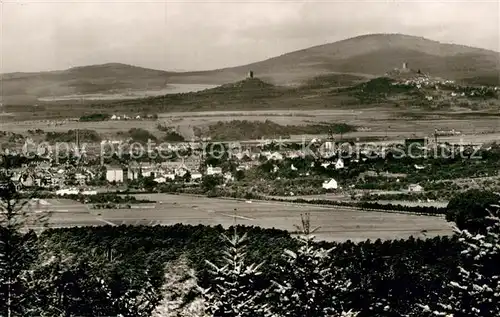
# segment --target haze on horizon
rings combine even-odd
[[[391,2],[373,1],[202,1],[127,1],[109,0],[83,2],[75,0],[69,0],[65,2],[6,0],[0,3],[0,53],[0,73],[21,71],[25,72],[66,69],[71,67],[114,62],[165,70],[204,70],[241,65],[262,60],[296,50],[370,33],[398,33],[419,36],[438,41],[471,46],[500,51],[499,37],[499,1],[443,1],[439,2],[400,0]]]

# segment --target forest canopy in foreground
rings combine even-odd
[[[172,226],[113,226],[48,229],[38,233],[24,230],[26,226],[44,224],[46,214],[26,212],[24,196],[15,187],[11,177],[6,177],[0,184],[0,316],[174,316],[221,317],[252,316],[294,317],[313,316],[324,317],[345,316],[408,316],[425,317],[438,315],[460,317],[499,316],[500,304],[496,298],[500,290],[499,275],[500,219],[496,217],[499,207],[489,206],[488,227],[481,227],[480,234],[457,230],[456,235],[423,240],[411,238],[405,240],[332,243],[316,241],[308,214],[303,214],[298,236],[280,230],[238,226],[229,228],[177,224]],[[473,219],[477,225],[479,203],[470,213],[462,208],[483,193],[471,193],[463,197],[465,203],[454,204],[455,216],[462,218],[461,229],[466,229]]]

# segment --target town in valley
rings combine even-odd
[[[500,316],[500,196],[500,49],[491,45],[498,36],[498,3],[398,1],[390,2],[199,3],[162,1],[151,3],[42,3],[27,1],[1,3],[0,72],[0,316],[287,317],[481,317]],[[342,12],[354,20],[339,19],[324,13]],[[378,13],[392,11],[390,24]]]

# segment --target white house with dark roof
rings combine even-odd
[[[323,181],[322,187],[323,189],[330,190],[336,189],[338,188],[338,184],[336,180],[332,178],[333,179],[328,180],[324,182]]]
[[[340,157],[335,164],[335,169],[343,169],[344,167],[344,162]]]

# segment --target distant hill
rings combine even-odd
[[[217,95],[221,95],[223,97],[233,99],[256,99],[262,97],[269,97],[276,96],[281,94],[282,89],[273,85],[269,83],[265,82],[258,78],[246,78],[246,79],[232,83],[222,85],[215,88],[209,89],[202,91],[197,94],[198,96],[202,96],[206,95],[212,98]]]
[[[91,94],[121,92],[125,92],[129,90],[152,89],[160,89],[166,87],[168,78],[172,73],[117,63],[110,63],[108,64],[87,66],[71,68],[67,70],[35,73],[10,73],[1,75],[0,93],[8,103],[9,99],[32,101],[36,101],[37,97],[60,96],[79,94]]]
[[[174,109],[178,111],[200,111],[200,109],[207,110],[223,110],[251,108],[261,109],[270,107],[270,101],[274,102],[278,100],[286,100],[286,96],[295,96],[290,89],[283,87],[278,87],[265,82],[258,78],[248,78],[236,82],[222,85],[217,87],[196,92],[181,94],[169,94],[162,96],[140,99],[119,101],[108,104],[108,107],[118,105],[126,108],[135,106],[139,107],[146,105],[162,112],[167,112]]]
[[[445,44],[420,37],[398,34],[370,34],[292,52],[266,60],[242,66],[208,71],[190,72],[171,72],[148,69],[117,63],[79,67],[61,71],[34,73],[14,73],[2,75],[1,84],[4,102],[14,97],[33,101],[36,97],[94,93],[125,92],[130,89],[155,89],[164,88],[167,83],[190,84],[226,84],[244,79],[249,70],[254,71],[256,76],[267,82],[277,85],[294,85],[307,82],[317,76],[334,74],[365,78],[371,78],[382,75],[406,62],[413,69],[419,69],[424,73],[439,77],[476,83],[499,84],[500,64],[500,53],[493,51],[453,44]]]
[[[362,76],[379,76],[394,68],[400,67],[404,61],[411,67],[436,76],[454,79],[498,75],[500,71],[500,53],[488,50],[452,44],[445,44],[419,37],[397,34],[375,34],[361,36],[333,43],[313,47],[289,53],[260,62],[234,68],[224,69],[217,71],[226,76],[237,74],[242,77],[250,68],[262,79],[278,84],[286,84],[295,83],[315,76],[334,72]]]

